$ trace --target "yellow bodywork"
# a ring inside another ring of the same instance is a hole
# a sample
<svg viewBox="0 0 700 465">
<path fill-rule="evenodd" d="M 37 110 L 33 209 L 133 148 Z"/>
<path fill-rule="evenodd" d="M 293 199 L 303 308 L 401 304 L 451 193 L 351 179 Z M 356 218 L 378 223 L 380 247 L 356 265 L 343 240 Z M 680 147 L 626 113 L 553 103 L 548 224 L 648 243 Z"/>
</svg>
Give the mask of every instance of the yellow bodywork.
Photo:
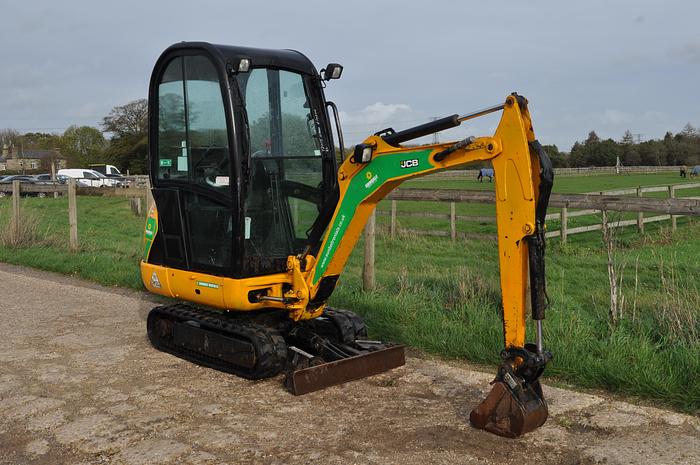
<svg viewBox="0 0 700 465">
<path fill-rule="evenodd" d="M 287 272 L 263 276 L 237 279 L 175 269 L 147 263 L 147 255 L 141 263 L 141 274 L 144 285 L 151 292 L 225 310 L 246 311 L 275 308 L 289 312 L 291 318 L 297 321 L 316 317 L 322 313 L 325 304 L 313 306 L 309 304 L 318 291 L 321 277 L 339 275 L 362 232 L 365 224 L 378 202 L 405 180 L 443 170 L 457 168 L 474 161 L 491 160 L 495 177 L 496 206 L 505 346 L 523 347 L 525 342 L 526 293 L 528 278 L 528 247 L 525 238 L 534 232 L 536 199 L 539 186 L 539 159 L 531 154 L 528 143 L 535 139 L 528 110 L 519 106 L 514 96 L 508 96 L 500 122 L 493 137 L 479 137 L 464 148 L 456 150 L 441 161 L 435 161 L 434 156 L 454 144 L 446 143 L 406 148 L 390 146 L 380 136 L 371 136 L 363 143 L 373 145 L 372 161 L 366 164 L 358 163 L 349 158 L 338 169 L 338 179 L 340 195 L 337 207 L 317 256 L 288 257 Z M 363 175 L 362 182 L 371 183 L 377 173 L 372 170 L 383 165 L 380 161 L 400 161 L 413 154 L 427 155 L 428 165 L 418 171 L 388 176 L 368 195 L 344 213 L 341 208 L 350 192 L 353 180 Z M 250 302 L 249 292 L 269 288 L 267 295 L 284 301 Z M 150 224 L 158 223 L 155 208 L 149 212 Z M 342 224 L 342 234 L 334 233 L 330 225 Z"/>
</svg>

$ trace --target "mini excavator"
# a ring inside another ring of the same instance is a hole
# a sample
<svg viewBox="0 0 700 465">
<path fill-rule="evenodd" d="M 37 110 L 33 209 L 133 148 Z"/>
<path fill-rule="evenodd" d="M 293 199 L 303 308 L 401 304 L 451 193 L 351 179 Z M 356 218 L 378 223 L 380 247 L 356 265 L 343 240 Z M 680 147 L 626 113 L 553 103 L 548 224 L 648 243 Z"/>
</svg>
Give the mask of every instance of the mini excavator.
<svg viewBox="0 0 700 465">
<path fill-rule="evenodd" d="M 479 161 L 490 161 L 494 169 L 504 341 L 501 364 L 489 395 L 469 416 L 473 426 L 513 438 L 541 426 L 549 415 L 538 379 L 552 355 L 543 348 L 542 322 L 547 304 L 544 256 L 544 222 L 553 179 L 551 162 L 534 135 L 526 98 L 513 93 L 498 105 L 463 115 L 456 114 L 400 131 L 388 128 L 368 137 L 346 158 L 337 107 L 323 95 L 328 81 L 341 77 L 343 67 L 333 62 L 319 72 L 307 57 L 296 51 L 224 46 L 198 42 L 182 42 L 166 49 L 155 64 L 149 89 L 149 164 L 154 206 L 147 215 L 141 271 L 144 286 L 151 292 L 181 301 L 152 309 L 147 318 L 147 333 L 153 347 L 193 362 L 250 379 L 268 378 L 284 372 L 286 388 L 298 395 L 390 370 L 405 363 L 403 346 L 368 339 L 365 324 L 356 313 L 326 305 L 349 256 L 376 204 L 405 180 Z M 501 120 L 493 136 L 471 137 L 455 142 L 410 146 L 404 143 L 459 125 L 464 121 L 501 111 Z M 537 343 L 525 343 L 528 285 Z M 336 155 L 332 123 L 340 146 L 339 161 Z"/>
</svg>

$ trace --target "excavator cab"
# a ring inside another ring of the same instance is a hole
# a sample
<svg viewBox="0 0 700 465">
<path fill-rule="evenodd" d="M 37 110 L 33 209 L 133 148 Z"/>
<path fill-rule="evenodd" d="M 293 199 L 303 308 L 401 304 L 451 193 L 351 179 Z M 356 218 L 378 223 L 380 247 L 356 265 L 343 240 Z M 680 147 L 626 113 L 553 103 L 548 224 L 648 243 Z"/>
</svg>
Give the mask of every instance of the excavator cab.
<svg viewBox="0 0 700 465">
<path fill-rule="evenodd" d="M 150 252 L 153 260 L 180 269 L 240 278 L 285 272 L 289 255 L 298 255 L 307 247 L 311 231 L 327 203 L 336 201 L 336 162 L 320 77 L 309 60 L 298 52 L 286 50 L 273 51 L 195 43 L 184 43 L 170 47 L 156 64 L 150 90 L 150 124 L 152 129 L 149 147 L 152 155 L 150 162 L 153 193 L 159 212 L 159 235 Z"/>
<path fill-rule="evenodd" d="M 337 110 L 323 95 L 324 81 L 340 77 L 342 66 L 332 63 L 320 72 L 300 52 L 182 42 L 167 49 L 158 60 L 152 74 L 149 93 L 149 152 L 150 176 L 155 206 L 147 214 L 141 277 L 148 291 L 187 302 L 158 306 L 148 314 L 147 329 L 152 346 L 190 361 L 251 379 L 267 378 L 286 371 L 285 386 L 294 394 L 303 394 L 395 368 L 405 363 L 404 346 L 369 339 L 363 320 L 352 311 L 328 307 L 328 301 L 366 222 L 379 201 L 406 180 L 478 161 L 490 161 L 494 168 L 504 340 L 503 361 L 488 397 L 469 415 L 473 425 L 504 436 L 515 437 L 539 427 L 547 419 L 547 408 L 538 379 L 552 355 L 544 349 L 542 323 L 547 302 L 544 280 L 544 221 L 553 178 L 551 162 L 535 137 L 526 99 L 514 93 L 495 106 L 462 115 L 456 114 L 403 130 L 383 129 L 355 146 L 352 155 L 337 162 L 328 109 L 333 110 L 341 155 L 344 151 Z M 493 112 L 503 112 L 494 136 L 471 137 L 455 142 L 416 145 L 408 142 Z M 536 344 L 525 343 L 528 286 L 537 335 Z"/>
</svg>

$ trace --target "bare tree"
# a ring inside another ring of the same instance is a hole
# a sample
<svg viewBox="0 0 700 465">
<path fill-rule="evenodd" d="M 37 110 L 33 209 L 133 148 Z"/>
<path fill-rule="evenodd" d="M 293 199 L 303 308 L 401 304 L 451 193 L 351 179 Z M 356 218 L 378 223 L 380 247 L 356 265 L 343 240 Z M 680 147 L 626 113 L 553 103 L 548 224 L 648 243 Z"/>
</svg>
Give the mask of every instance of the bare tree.
<svg viewBox="0 0 700 465">
<path fill-rule="evenodd" d="M 610 224 L 607 210 L 602 210 L 602 223 L 603 241 L 606 247 L 607 257 L 607 266 L 610 289 L 609 321 L 614 327 L 622 317 L 625 299 L 622 290 L 622 283 L 625 264 L 618 263 L 616 255 L 617 236 L 615 232 L 615 224 Z M 618 218 L 614 223 L 620 223 Z"/>
<path fill-rule="evenodd" d="M 21 141 L 21 135 L 17 130 L 9 128 L 0 129 L 0 149 L 4 145 L 10 146 L 11 145 L 19 146 Z"/>
<path fill-rule="evenodd" d="M 118 106 L 113 108 L 108 116 L 104 117 L 102 125 L 104 132 L 111 133 L 118 137 L 140 135 L 145 134 L 147 130 L 148 106 L 146 99 L 139 99 L 128 103 L 122 106 Z"/>
</svg>

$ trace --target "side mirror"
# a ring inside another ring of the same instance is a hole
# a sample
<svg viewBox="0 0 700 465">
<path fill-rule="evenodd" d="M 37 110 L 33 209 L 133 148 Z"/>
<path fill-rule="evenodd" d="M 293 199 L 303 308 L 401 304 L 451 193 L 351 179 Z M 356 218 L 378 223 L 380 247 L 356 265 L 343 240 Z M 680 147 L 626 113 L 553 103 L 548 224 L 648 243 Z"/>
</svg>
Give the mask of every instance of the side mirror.
<svg viewBox="0 0 700 465">
<path fill-rule="evenodd" d="M 325 68 L 320 71 L 321 77 L 324 81 L 328 81 L 332 79 L 338 79 L 342 76 L 343 66 L 337 63 L 329 63 Z"/>
</svg>

